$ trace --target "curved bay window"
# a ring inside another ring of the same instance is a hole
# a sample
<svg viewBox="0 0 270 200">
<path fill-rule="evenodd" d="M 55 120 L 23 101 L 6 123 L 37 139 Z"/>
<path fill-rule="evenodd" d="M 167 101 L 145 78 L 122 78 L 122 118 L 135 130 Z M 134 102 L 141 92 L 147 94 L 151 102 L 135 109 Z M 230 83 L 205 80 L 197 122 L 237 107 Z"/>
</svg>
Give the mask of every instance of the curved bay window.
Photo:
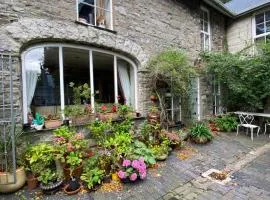
<svg viewBox="0 0 270 200">
<path fill-rule="evenodd" d="M 25 124 L 28 123 L 30 113 L 34 116 L 37 112 L 43 116 L 57 116 L 65 120 L 65 113 L 67 108 L 76 104 L 87 105 L 91 106 L 91 112 L 95 112 L 97 105 L 104 104 L 126 104 L 132 106 L 135 111 L 137 107 L 136 98 L 136 93 L 137 70 L 135 64 L 127 58 L 112 52 L 99 49 L 82 47 L 78 46 L 57 44 L 47 44 L 30 48 L 22 54 L 23 97 L 23 119 Z M 76 89 L 81 88 L 79 93 L 79 98 L 76 98 Z"/>
</svg>

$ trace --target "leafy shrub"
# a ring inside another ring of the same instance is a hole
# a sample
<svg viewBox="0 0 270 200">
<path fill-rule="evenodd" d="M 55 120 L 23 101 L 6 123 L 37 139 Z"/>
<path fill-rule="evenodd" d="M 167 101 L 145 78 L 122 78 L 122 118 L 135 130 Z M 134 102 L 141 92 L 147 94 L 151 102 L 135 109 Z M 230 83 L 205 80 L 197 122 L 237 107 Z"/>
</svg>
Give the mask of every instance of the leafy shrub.
<svg viewBox="0 0 270 200">
<path fill-rule="evenodd" d="M 220 131 L 226 132 L 230 132 L 236 130 L 238 122 L 237 123 L 237 118 L 233 116 L 229 115 L 224 115 L 221 117 L 215 118 L 214 121 L 219 129 L 220 129 Z"/>
<path fill-rule="evenodd" d="M 80 178 L 86 183 L 88 188 L 91 189 L 96 185 L 99 184 L 101 184 L 101 182 L 104 176 L 104 170 L 102 170 L 96 167 L 96 168 L 84 171 Z"/>
<path fill-rule="evenodd" d="M 196 123 L 190 130 L 191 134 L 190 136 L 193 141 L 197 143 L 205 143 L 212 140 L 213 138 L 213 137 L 208 127 L 203 123 Z"/>
</svg>

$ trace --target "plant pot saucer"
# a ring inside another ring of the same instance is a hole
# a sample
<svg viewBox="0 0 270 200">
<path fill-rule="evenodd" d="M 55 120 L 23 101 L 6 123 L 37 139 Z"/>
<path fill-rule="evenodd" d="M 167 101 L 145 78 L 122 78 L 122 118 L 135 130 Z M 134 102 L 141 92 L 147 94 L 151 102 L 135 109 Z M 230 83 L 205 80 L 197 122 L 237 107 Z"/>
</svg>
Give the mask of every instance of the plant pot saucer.
<svg viewBox="0 0 270 200">
<path fill-rule="evenodd" d="M 71 191 L 68 190 L 68 189 L 70 185 L 68 184 L 64 186 L 63 190 L 66 194 L 71 195 L 77 194 L 82 188 L 83 187 L 82 183 L 78 183 L 80 184 L 80 187 L 78 189 Z"/>
</svg>

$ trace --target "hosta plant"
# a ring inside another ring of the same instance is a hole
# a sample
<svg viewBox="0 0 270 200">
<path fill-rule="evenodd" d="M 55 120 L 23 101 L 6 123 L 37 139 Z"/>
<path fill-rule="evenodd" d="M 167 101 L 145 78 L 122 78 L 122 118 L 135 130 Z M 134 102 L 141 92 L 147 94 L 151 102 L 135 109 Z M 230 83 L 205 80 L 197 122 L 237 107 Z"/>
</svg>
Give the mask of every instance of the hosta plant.
<svg viewBox="0 0 270 200">
<path fill-rule="evenodd" d="M 191 126 L 190 132 L 191 132 L 190 136 L 192 141 L 196 143 L 203 144 L 208 142 L 212 140 L 213 138 L 213 137 L 208 127 L 203 123 L 197 122 L 199 123 L 196 123 L 192 128 Z"/>
</svg>

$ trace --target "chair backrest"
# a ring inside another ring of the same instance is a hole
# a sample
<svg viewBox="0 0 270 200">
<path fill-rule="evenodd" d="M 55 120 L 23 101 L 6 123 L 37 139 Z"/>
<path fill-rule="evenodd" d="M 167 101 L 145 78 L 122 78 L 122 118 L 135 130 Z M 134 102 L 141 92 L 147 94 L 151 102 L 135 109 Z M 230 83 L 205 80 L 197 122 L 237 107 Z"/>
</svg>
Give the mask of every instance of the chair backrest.
<svg viewBox="0 0 270 200">
<path fill-rule="evenodd" d="M 240 123 L 243 124 L 251 124 L 253 122 L 254 118 L 254 116 L 252 115 L 245 114 L 241 114 L 239 115 Z"/>
</svg>

